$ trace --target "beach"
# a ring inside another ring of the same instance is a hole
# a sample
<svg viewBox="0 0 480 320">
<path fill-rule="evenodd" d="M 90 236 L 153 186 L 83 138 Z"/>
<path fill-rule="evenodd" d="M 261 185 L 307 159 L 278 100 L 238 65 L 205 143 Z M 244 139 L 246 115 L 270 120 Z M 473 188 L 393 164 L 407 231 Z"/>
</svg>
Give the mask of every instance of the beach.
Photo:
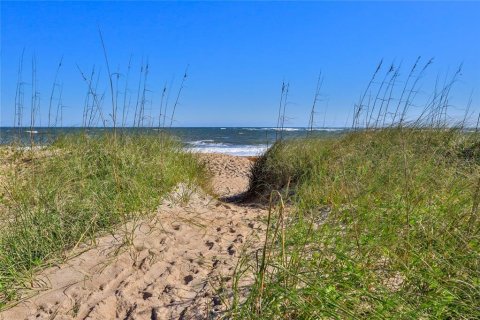
<svg viewBox="0 0 480 320">
<path fill-rule="evenodd" d="M 2 1 L 1 9 L 0 168 L 0 320 L 207 319 L 257 320 L 270 319 L 423 319 L 480 319 L 480 41 L 480 2 L 427 2 L 219 1 L 172 2 L 168 1 Z"/>
<path fill-rule="evenodd" d="M 200 319 L 220 317 L 232 298 L 232 287 L 239 257 L 252 254 L 261 247 L 266 225 L 261 221 L 266 215 L 266 209 L 254 203 L 246 204 L 233 203 L 219 200 L 240 194 L 248 188 L 250 169 L 253 163 L 250 158 L 219 154 L 199 154 L 211 174 L 213 197 L 197 187 L 179 184 L 173 192 L 169 193 L 155 212 L 143 219 L 120 226 L 115 234 L 100 236 L 95 244 L 81 243 L 65 254 L 70 257 L 65 263 L 41 271 L 32 281 L 33 290 L 26 290 L 17 305 L 0 313 L 0 320 L 16 319 Z M 241 287 L 252 281 L 247 276 L 237 285 Z"/>
</svg>

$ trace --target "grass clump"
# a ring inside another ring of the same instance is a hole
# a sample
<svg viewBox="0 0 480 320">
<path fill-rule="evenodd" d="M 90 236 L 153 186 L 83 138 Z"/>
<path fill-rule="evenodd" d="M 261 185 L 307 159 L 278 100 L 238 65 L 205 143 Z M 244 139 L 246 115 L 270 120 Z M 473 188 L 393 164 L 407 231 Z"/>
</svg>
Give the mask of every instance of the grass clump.
<svg viewBox="0 0 480 320">
<path fill-rule="evenodd" d="M 83 241 L 93 240 L 99 231 L 113 231 L 115 226 L 151 212 L 160 204 L 161 198 L 179 182 L 203 185 L 204 169 L 191 154 L 185 153 L 178 142 L 166 136 L 145 135 L 118 135 L 107 134 L 100 136 L 75 135 L 60 138 L 50 146 L 40 149 L 13 149 L 8 160 L 15 165 L 5 181 L 4 195 L 0 197 L 3 210 L 0 222 L 0 308 L 18 297 L 21 290 L 31 287 L 32 276 L 38 268 L 62 257 L 62 253 Z"/>
<path fill-rule="evenodd" d="M 266 195 L 277 189 L 292 205 L 271 210 L 270 225 L 263 251 L 263 260 L 251 264 L 256 278 L 245 303 L 233 307 L 233 315 L 241 318 L 316 319 L 331 318 L 354 319 L 480 319 L 480 171 L 479 134 L 452 129 L 393 128 L 361 131 L 350 133 L 336 140 L 306 139 L 278 143 L 259 161 L 253 171 L 251 193 Z"/>
</svg>

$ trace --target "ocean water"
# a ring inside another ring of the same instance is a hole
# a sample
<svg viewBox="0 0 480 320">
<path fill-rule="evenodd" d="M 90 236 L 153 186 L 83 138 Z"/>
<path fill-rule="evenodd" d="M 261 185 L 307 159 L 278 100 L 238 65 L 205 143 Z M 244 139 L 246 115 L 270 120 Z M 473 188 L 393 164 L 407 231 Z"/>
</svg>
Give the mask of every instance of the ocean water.
<svg viewBox="0 0 480 320">
<path fill-rule="evenodd" d="M 274 142 L 277 136 L 282 135 L 284 139 L 290 139 L 303 137 L 309 134 L 309 130 L 305 128 L 284 128 L 282 133 L 276 128 L 254 127 L 178 127 L 174 128 L 159 129 L 157 128 L 125 128 L 119 129 L 128 134 L 143 133 L 154 134 L 160 130 L 164 130 L 179 138 L 184 144 L 186 148 L 195 152 L 216 153 L 221 153 L 242 156 L 254 156 L 259 155 L 266 151 Z M 92 135 L 100 134 L 107 131 L 111 131 L 111 128 L 88 128 L 90 129 L 68 127 L 60 128 L 36 128 L 32 130 L 28 128 L 22 128 L 0 127 L 0 144 L 8 144 L 19 140 L 24 143 L 28 143 L 32 137 L 37 145 L 48 144 L 58 136 L 64 134 L 86 132 Z M 349 129 L 343 128 L 314 128 L 310 134 L 317 136 L 333 136 L 338 135 Z"/>
</svg>

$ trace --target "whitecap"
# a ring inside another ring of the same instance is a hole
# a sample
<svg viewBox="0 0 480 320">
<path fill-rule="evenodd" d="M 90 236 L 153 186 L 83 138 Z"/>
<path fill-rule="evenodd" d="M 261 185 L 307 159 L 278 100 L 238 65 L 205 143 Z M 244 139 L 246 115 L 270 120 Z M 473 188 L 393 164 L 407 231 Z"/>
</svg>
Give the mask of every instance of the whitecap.
<svg viewBox="0 0 480 320">
<path fill-rule="evenodd" d="M 343 128 L 314 128 L 311 130 L 316 131 L 320 131 L 331 132 L 344 131 L 348 129 Z"/>
<path fill-rule="evenodd" d="M 217 145 L 189 147 L 187 149 L 193 152 L 204 153 L 218 153 L 239 156 L 258 156 L 264 153 L 267 149 L 267 145 L 244 145 L 228 146 L 217 144 Z"/>
<path fill-rule="evenodd" d="M 204 139 L 206 140 L 189 141 L 186 143 L 193 146 L 202 147 L 227 147 L 231 146 L 231 144 L 219 142 L 215 142 L 214 140 L 210 139 Z"/>
<path fill-rule="evenodd" d="M 266 131 L 270 130 L 275 131 L 297 131 L 306 130 L 303 128 L 283 128 L 269 127 L 266 127 L 262 128 L 242 128 L 242 130 L 255 131 Z"/>
</svg>

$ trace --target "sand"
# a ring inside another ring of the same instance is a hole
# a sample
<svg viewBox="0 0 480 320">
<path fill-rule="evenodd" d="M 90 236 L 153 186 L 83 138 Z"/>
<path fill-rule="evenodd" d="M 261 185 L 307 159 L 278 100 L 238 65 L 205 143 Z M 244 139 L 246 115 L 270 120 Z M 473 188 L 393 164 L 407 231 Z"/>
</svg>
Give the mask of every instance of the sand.
<svg viewBox="0 0 480 320">
<path fill-rule="evenodd" d="M 213 175 L 212 180 L 213 189 L 214 193 L 220 197 L 228 198 L 246 191 L 249 185 L 249 176 L 251 167 L 253 163 L 252 158 L 244 157 L 239 157 L 222 154 L 199 154 L 200 158 L 207 166 Z"/>
<path fill-rule="evenodd" d="M 156 212 L 147 218 L 124 225 L 116 234 L 100 237 L 95 245 L 82 244 L 70 253 L 73 257 L 63 264 L 43 271 L 33 281 L 35 291 L 29 291 L 25 294 L 37 294 L 0 313 L 0 319 L 166 319 L 213 319 L 221 317 L 231 300 L 231 288 L 236 265 L 241 254 L 252 254 L 260 248 L 265 228 L 260 219 L 267 213 L 260 206 L 229 203 L 218 199 L 222 197 L 230 197 L 242 192 L 248 187 L 248 175 L 252 162 L 247 158 L 211 154 L 200 156 L 213 173 L 213 189 L 219 197 L 208 195 L 194 187 L 181 185 L 166 197 Z M 248 278 L 239 285 L 248 288 Z"/>
</svg>

